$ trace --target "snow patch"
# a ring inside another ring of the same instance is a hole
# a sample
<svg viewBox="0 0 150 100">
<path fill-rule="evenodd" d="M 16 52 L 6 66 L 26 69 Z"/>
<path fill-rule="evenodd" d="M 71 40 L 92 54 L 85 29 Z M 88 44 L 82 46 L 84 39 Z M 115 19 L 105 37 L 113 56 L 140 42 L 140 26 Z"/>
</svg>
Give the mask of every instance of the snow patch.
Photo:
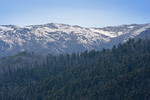
<svg viewBox="0 0 150 100">
<path fill-rule="evenodd" d="M 1 29 L 4 31 L 14 30 L 12 28 L 8 27 L 0 26 L 0 30 Z"/>
<path fill-rule="evenodd" d="M 93 32 L 96 32 L 107 36 L 113 38 L 117 36 L 118 35 L 113 34 L 116 32 L 108 31 L 101 30 L 95 29 L 89 29 Z"/>
<path fill-rule="evenodd" d="M 132 29 L 133 28 L 136 26 L 129 26 L 128 28 Z"/>
</svg>

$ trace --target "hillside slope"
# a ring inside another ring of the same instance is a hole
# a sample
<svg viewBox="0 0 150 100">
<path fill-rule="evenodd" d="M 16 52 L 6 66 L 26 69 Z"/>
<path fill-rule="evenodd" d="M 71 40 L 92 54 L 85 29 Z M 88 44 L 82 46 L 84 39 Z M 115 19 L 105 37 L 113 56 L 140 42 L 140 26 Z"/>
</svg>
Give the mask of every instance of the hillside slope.
<svg viewBox="0 0 150 100">
<path fill-rule="evenodd" d="M 150 40 L 146 39 L 142 40 L 130 40 L 123 44 L 119 44 L 118 46 L 115 46 L 111 49 L 104 49 L 101 51 L 89 51 L 91 52 L 86 51 L 79 54 L 74 53 L 70 55 L 69 54 L 54 56 L 49 54 L 43 59 L 39 58 L 39 56 L 35 56 L 35 54 L 21 53 L 16 56 L 0 59 L 8 63 L 4 68 L 4 73 L 3 77 L 0 77 L 0 99 L 3 100 L 64 100 L 149 100 L 150 98 L 150 66 Z M 23 67 L 16 68 L 15 66 L 23 66 Z M 32 61 L 35 63 L 28 63 L 28 61 Z M 12 61 L 10 63 L 9 60 L 11 57 Z M 31 64 L 34 67 L 30 68 Z M 22 60 L 18 60 L 18 56 L 20 59 Z"/>
<path fill-rule="evenodd" d="M 72 26 L 64 24 L 63 24 L 49 23 L 51 24 L 39 25 L 35 25 L 22 27 L 11 25 L 4 25 L 0 26 L 0 57 L 13 55 L 18 53 L 19 52 L 23 51 L 40 53 L 45 54 L 51 53 L 52 54 L 70 53 L 77 52 L 82 52 L 86 50 L 100 50 L 103 48 L 110 48 L 114 45 L 125 42 L 130 38 L 133 38 L 137 36 L 141 33 L 145 31 L 149 28 L 150 28 L 150 24 L 139 24 L 125 25 L 115 26 L 100 28 L 88 28 L 77 26 Z"/>
</svg>

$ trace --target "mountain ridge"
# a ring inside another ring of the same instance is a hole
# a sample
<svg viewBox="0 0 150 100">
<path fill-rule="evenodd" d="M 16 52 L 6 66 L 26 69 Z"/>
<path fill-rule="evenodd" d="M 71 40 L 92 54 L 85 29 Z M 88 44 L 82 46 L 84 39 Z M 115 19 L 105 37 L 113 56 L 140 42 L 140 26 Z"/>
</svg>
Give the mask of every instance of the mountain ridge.
<svg viewBox="0 0 150 100">
<path fill-rule="evenodd" d="M 92 50 L 100 50 L 103 48 L 110 48 L 114 45 L 125 42 L 130 38 L 134 38 L 144 31 L 148 30 L 150 28 L 150 24 L 135 24 L 127 25 L 111 26 L 100 28 L 90 28 L 82 27 L 77 25 L 73 25 L 54 23 L 47 23 L 49 24 L 37 25 L 22 26 L 8 25 L 0 25 L 0 57 L 12 55 L 22 51 L 32 52 L 36 52 L 46 54 L 48 53 L 55 54 L 65 53 L 80 52 L 87 50 L 89 51 Z"/>
</svg>

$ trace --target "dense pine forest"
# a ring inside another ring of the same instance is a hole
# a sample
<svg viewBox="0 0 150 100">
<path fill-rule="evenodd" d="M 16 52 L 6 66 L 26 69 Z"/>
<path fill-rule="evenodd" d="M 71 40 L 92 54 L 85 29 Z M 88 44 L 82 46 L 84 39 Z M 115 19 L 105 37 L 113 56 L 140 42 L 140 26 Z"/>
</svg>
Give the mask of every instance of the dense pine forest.
<svg viewBox="0 0 150 100">
<path fill-rule="evenodd" d="M 23 52 L 13 56 L 1 58 L 0 61 L 0 100 L 149 100 L 150 98 L 150 39 L 142 39 L 136 40 L 130 39 L 128 42 L 115 46 L 111 49 L 104 49 L 100 51 L 94 51 L 96 50 L 81 52 L 83 53 L 62 54 L 58 55 L 54 55 L 50 54 L 46 56 L 39 54 Z"/>
</svg>

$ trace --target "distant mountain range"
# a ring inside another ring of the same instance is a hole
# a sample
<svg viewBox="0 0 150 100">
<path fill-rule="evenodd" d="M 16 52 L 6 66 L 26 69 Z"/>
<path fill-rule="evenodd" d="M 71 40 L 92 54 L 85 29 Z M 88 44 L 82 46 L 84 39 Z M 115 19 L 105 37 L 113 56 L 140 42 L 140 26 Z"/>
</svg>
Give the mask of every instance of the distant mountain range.
<svg viewBox="0 0 150 100">
<path fill-rule="evenodd" d="M 45 54 L 49 53 L 53 54 L 68 53 L 77 52 L 81 52 L 85 50 L 100 50 L 103 48 L 110 48 L 114 45 L 125 42 L 130 38 L 146 38 L 150 37 L 150 24 L 134 24 L 128 25 L 112 26 L 101 28 L 88 28 L 77 26 L 73 26 L 64 24 L 48 23 L 50 24 L 40 25 L 34 25 L 22 27 L 13 25 L 1 25 L 0 28 L 0 57 L 9 56 L 17 53 L 23 51 L 40 53 Z"/>
</svg>

